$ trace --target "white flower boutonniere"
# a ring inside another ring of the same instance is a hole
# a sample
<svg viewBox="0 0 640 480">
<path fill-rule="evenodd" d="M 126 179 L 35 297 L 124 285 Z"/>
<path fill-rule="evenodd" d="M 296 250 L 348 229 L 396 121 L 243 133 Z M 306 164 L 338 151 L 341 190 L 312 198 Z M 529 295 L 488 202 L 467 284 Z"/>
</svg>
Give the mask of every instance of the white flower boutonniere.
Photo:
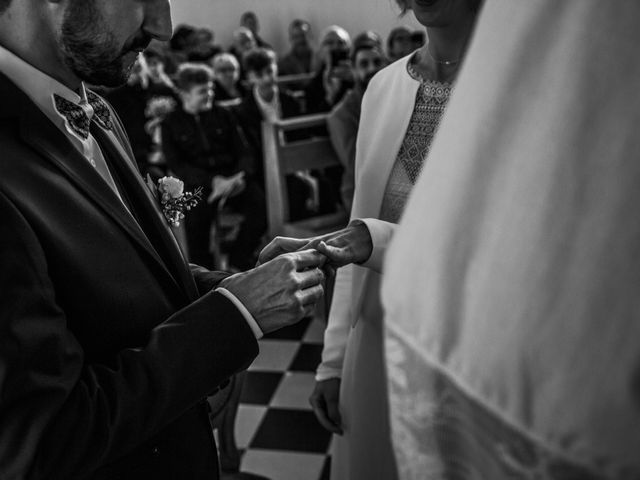
<svg viewBox="0 0 640 480">
<path fill-rule="evenodd" d="M 180 225 L 180 221 L 185 217 L 184 212 L 189 210 L 197 205 L 202 197 L 202 187 L 198 187 L 192 192 L 184 191 L 184 183 L 180 180 L 174 177 L 166 176 L 159 179 L 156 186 L 147 174 L 147 184 L 156 198 L 159 200 L 164 215 L 170 225 L 177 227 Z"/>
</svg>

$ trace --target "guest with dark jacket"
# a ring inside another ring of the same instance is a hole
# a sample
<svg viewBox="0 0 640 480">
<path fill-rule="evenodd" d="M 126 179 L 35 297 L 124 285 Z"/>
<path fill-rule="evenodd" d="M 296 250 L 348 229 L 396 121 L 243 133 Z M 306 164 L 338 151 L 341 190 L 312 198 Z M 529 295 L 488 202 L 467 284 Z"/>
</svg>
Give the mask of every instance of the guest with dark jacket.
<svg viewBox="0 0 640 480">
<path fill-rule="evenodd" d="M 402 25 L 391 30 L 387 38 L 387 46 L 388 58 L 391 63 L 410 54 L 414 51 L 414 46 L 412 40 L 412 31 L 407 25 Z"/>
<path fill-rule="evenodd" d="M 362 100 L 369 82 L 378 71 L 388 64 L 380 44 L 367 41 L 371 36 L 369 32 L 364 32 L 355 38 L 351 55 L 351 61 L 355 79 L 355 85 L 332 110 L 327 118 L 327 124 L 331 140 L 335 150 L 344 168 L 340 190 L 342 202 L 346 210 L 350 212 L 354 193 L 355 173 L 356 141 L 359 125 Z"/>
<path fill-rule="evenodd" d="M 349 51 L 351 47 L 351 41 L 349 33 L 343 28 L 334 24 L 323 31 L 319 52 L 315 59 L 314 69 L 316 73 L 305 89 L 306 109 L 307 113 L 329 112 L 333 106 L 340 101 L 348 89 L 353 87 L 354 83 L 349 61 Z"/>
<path fill-rule="evenodd" d="M 256 166 L 256 176 L 264 187 L 264 161 L 261 125 L 263 121 L 274 121 L 301 115 L 301 109 L 297 100 L 286 91 L 278 88 L 276 80 L 278 74 L 276 56 L 271 50 L 256 48 L 245 55 L 244 66 L 251 89 L 247 94 L 240 105 L 234 108 L 238 122 L 248 141 Z M 302 175 L 288 175 L 286 180 L 289 193 L 290 217 L 295 220 L 309 216 L 317 207 L 310 203 L 313 196 L 311 182 Z"/>
<path fill-rule="evenodd" d="M 256 48 L 247 53 L 244 58 L 244 69 L 251 87 L 238 107 L 234 109 L 238 121 L 247 139 L 253 155 L 255 159 L 257 176 L 262 182 L 264 178 L 263 171 L 262 138 L 261 125 L 263 120 L 273 121 L 284 118 L 288 118 L 301 115 L 301 110 L 298 101 L 288 92 L 278 88 L 276 81 L 278 73 L 275 54 L 268 49 Z"/>
<path fill-rule="evenodd" d="M 231 54 L 236 58 L 240 66 L 240 80 L 246 80 L 246 74 L 243 67 L 243 55 L 257 46 L 254 36 L 250 29 L 242 26 L 236 29 L 233 33 L 233 41 L 228 51 Z"/>
<path fill-rule="evenodd" d="M 240 66 L 235 56 L 229 53 L 220 53 L 212 59 L 212 66 L 215 77 L 214 83 L 215 87 L 215 103 L 218 105 L 227 105 L 235 103 L 239 103 L 246 93 L 246 90 L 239 80 L 240 76 Z"/>
<path fill-rule="evenodd" d="M 289 40 L 291 48 L 278 62 L 278 66 L 279 74 L 283 76 L 304 74 L 312 72 L 313 51 L 310 42 L 311 26 L 306 20 L 296 19 L 291 22 L 289 29 Z"/>
<path fill-rule="evenodd" d="M 257 47 L 272 49 L 272 46 L 260 37 L 259 33 L 260 27 L 259 21 L 257 15 L 252 11 L 246 11 L 241 15 L 240 22 L 240 26 L 248 28 L 251 32 L 255 40 L 255 43 Z"/>
<path fill-rule="evenodd" d="M 163 148 L 168 166 L 184 183 L 188 191 L 202 186 L 204 198 L 210 200 L 202 202 L 190 212 L 185 224 L 190 261 L 203 265 L 210 265 L 214 262 L 210 252 L 210 230 L 215 217 L 217 203 L 221 201 L 244 216 L 236 241 L 231 245 L 229 253 L 229 264 L 241 270 L 249 268 L 255 264 L 255 251 L 266 228 L 266 214 L 263 191 L 255 180 L 253 165 L 242 135 L 233 116 L 229 111 L 214 104 L 213 72 L 206 65 L 184 64 L 178 70 L 175 81 L 181 100 L 179 107 L 164 120 L 162 127 Z"/>
</svg>

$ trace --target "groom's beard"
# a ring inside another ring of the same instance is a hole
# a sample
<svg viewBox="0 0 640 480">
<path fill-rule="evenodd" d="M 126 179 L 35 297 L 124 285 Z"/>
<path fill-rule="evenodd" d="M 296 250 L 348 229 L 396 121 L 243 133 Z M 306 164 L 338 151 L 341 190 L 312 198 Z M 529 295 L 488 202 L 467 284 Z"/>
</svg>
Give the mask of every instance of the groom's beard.
<svg viewBox="0 0 640 480">
<path fill-rule="evenodd" d="M 105 23 L 95 5 L 95 0 L 71 0 L 63 20 L 61 30 L 61 36 L 59 41 L 64 61 L 77 77 L 90 84 L 114 87 L 126 83 L 139 51 L 147 47 L 151 39 L 146 35 L 142 33 L 127 45 L 120 47 L 113 33 L 104 27 Z"/>
</svg>

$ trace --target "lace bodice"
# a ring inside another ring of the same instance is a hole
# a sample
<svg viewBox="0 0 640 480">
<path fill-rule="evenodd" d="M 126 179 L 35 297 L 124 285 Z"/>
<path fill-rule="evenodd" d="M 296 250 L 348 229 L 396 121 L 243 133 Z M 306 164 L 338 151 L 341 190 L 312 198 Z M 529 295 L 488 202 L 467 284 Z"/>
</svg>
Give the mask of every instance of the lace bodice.
<svg viewBox="0 0 640 480">
<path fill-rule="evenodd" d="M 427 156 L 434 136 L 452 91 L 452 84 L 423 79 L 422 80 L 409 63 L 408 68 L 408 74 L 422 82 L 417 93 L 413 112 L 404 138 L 386 187 L 381 209 L 380 218 L 389 222 L 398 223 L 409 194 L 422 169 L 423 163 Z"/>
</svg>

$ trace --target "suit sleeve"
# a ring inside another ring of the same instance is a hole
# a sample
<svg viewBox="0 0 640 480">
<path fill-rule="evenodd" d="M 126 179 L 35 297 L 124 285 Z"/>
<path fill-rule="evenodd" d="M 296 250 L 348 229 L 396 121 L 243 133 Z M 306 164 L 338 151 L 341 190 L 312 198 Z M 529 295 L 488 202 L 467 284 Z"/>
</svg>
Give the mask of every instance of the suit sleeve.
<svg viewBox="0 0 640 480">
<path fill-rule="evenodd" d="M 153 329 L 145 346 L 115 352 L 108 364 L 89 363 L 81 346 L 68 327 L 63 309 L 56 301 L 55 287 L 48 276 L 45 254 L 35 234 L 15 206 L 0 191 L 0 215 L 4 228 L 0 237 L 0 301 L 0 477 L 10 479 L 67 479 L 87 476 L 98 467 L 111 462 L 131 451 L 200 401 L 224 379 L 247 367 L 259 350 L 254 335 L 233 303 L 218 293 L 209 292 Z"/>
<path fill-rule="evenodd" d="M 231 275 L 229 272 L 213 271 L 201 266 L 193 264 L 189 264 L 190 269 L 196 283 L 200 295 L 204 295 L 219 286 L 221 281 Z"/>
</svg>

